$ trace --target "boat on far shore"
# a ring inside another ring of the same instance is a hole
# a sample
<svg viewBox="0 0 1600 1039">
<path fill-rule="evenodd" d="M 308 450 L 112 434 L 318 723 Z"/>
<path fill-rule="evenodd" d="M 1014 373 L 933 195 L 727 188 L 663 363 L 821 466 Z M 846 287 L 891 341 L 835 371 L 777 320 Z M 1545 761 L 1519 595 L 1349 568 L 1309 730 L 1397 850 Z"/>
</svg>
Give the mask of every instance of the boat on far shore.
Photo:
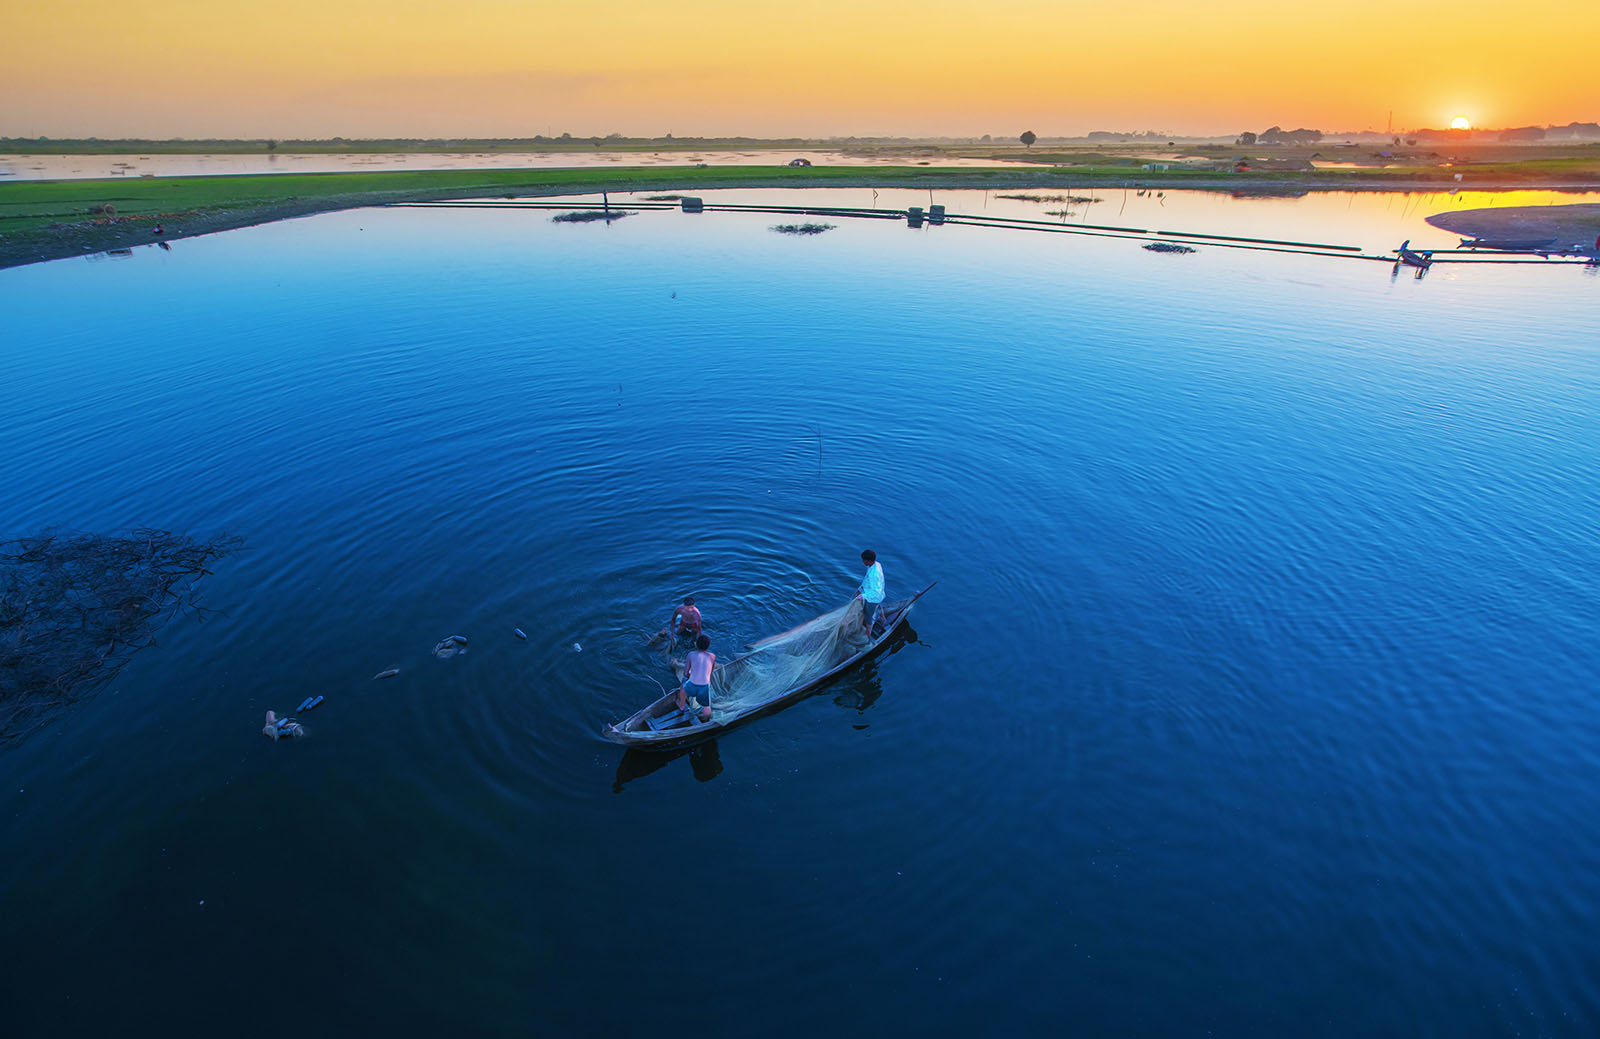
<svg viewBox="0 0 1600 1039">
<path fill-rule="evenodd" d="M 1396 266 L 1403 265 L 1416 268 L 1421 272 L 1426 270 L 1434 263 L 1432 250 L 1412 250 L 1409 246 L 1411 240 L 1408 239 L 1400 245 L 1396 251 L 1397 256 Z"/>
</svg>

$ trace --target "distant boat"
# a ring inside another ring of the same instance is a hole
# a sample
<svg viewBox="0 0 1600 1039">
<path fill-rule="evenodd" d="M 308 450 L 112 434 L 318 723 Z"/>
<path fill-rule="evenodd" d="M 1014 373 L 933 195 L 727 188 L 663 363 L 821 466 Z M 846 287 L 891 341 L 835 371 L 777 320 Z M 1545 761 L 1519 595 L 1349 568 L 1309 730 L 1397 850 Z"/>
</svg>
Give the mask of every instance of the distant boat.
<svg viewBox="0 0 1600 1039">
<path fill-rule="evenodd" d="M 1536 252 L 1543 251 L 1554 244 L 1555 237 L 1539 239 L 1510 239 L 1486 238 L 1481 236 L 1469 239 L 1461 238 L 1460 247 L 1470 249 L 1487 249 L 1514 252 Z"/>
<path fill-rule="evenodd" d="M 1433 261 L 1433 255 L 1431 250 L 1413 250 L 1409 248 L 1409 240 L 1405 240 L 1397 251 L 1397 263 L 1423 270 L 1430 268 Z"/>
</svg>

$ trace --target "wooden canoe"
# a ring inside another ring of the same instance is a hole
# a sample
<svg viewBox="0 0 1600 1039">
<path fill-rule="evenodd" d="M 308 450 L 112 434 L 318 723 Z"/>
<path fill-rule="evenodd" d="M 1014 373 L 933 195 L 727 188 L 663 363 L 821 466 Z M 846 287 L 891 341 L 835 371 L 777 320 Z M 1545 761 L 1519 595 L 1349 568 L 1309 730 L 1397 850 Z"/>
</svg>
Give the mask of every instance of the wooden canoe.
<svg viewBox="0 0 1600 1039">
<path fill-rule="evenodd" d="M 622 721 L 606 725 L 601 732 L 603 738 L 626 747 L 644 750 L 670 751 L 691 746 L 717 737 L 738 725 L 801 699 L 826 682 L 879 653 L 904 626 L 914 604 L 928 589 L 907 600 L 884 604 L 882 612 L 882 632 L 864 643 L 858 651 L 825 671 L 789 688 L 757 701 L 741 703 L 727 710 L 718 710 L 713 696 L 714 713 L 710 721 L 701 721 L 697 713 L 685 714 L 676 707 L 676 690 L 671 691 Z M 764 651 L 758 648 L 719 666 L 723 683 Z M 764 646 L 773 640 L 764 640 L 753 645 Z M 714 688 L 719 681 L 714 674 Z"/>
<path fill-rule="evenodd" d="M 1409 248 L 1409 238 L 1397 250 L 1397 263 L 1423 270 L 1429 269 L 1433 261 L 1432 250 L 1413 250 Z"/>
</svg>

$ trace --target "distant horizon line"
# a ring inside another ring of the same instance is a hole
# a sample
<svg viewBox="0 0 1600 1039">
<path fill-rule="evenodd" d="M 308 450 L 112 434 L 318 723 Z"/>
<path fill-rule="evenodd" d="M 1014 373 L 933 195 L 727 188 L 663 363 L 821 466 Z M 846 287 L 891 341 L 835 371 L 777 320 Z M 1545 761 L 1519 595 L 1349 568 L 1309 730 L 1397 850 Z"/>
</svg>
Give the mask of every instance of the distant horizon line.
<svg viewBox="0 0 1600 1039">
<path fill-rule="evenodd" d="M 613 134 L 538 134 L 527 136 L 386 136 L 276 137 L 263 135 L 239 137 L 195 136 L 152 137 L 148 136 L 108 137 L 92 135 L 57 137 L 45 135 L 21 136 L 0 135 L 0 143 L 141 143 L 300 144 L 445 143 L 480 143 L 484 144 L 588 142 L 653 143 L 765 143 L 786 145 L 853 142 L 998 144 L 1021 143 L 1022 134 L 1009 135 L 933 134 L 923 135 L 855 134 L 764 136 L 744 134 L 678 136 L 670 133 L 656 136 Z M 1576 122 L 1497 127 L 1472 127 L 1460 130 L 1443 127 L 1314 131 L 1326 138 L 1355 137 L 1393 138 L 1428 133 L 1468 136 L 1532 130 L 1552 131 L 1600 128 L 1600 122 Z M 1037 134 L 1029 147 L 1040 143 L 1119 139 L 1153 141 L 1234 141 L 1240 133 L 1216 134 L 1183 133 L 1153 130 L 1095 130 L 1080 134 Z"/>
</svg>

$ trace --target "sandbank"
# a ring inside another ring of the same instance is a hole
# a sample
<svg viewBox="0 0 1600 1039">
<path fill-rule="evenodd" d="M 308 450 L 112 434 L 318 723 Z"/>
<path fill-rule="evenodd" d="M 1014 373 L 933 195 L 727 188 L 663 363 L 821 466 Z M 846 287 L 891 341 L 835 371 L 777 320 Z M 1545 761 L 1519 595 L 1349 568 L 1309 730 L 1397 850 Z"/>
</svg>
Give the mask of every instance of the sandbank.
<svg viewBox="0 0 1600 1039">
<path fill-rule="evenodd" d="M 1575 246 L 1585 250 L 1600 250 L 1600 203 L 1552 206 L 1531 206 L 1475 209 L 1443 212 L 1425 218 L 1429 224 L 1461 235 L 1497 239 L 1540 240 L 1553 238 L 1552 248 L 1570 248 Z"/>
</svg>

